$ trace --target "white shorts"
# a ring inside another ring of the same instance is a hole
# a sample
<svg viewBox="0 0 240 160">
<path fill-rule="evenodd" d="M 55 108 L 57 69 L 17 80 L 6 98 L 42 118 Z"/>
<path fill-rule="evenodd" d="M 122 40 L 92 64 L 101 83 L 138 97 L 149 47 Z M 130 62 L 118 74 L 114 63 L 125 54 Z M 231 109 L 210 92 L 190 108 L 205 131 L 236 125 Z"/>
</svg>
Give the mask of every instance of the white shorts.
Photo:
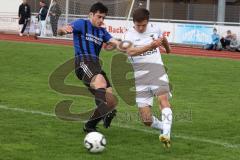
<svg viewBox="0 0 240 160">
<path fill-rule="evenodd" d="M 155 96 L 158 96 L 166 94 L 170 97 L 168 98 L 172 97 L 172 96 L 169 85 L 169 81 L 167 73 L 165 72 L 165 68 L 162 66 L 158 66 L 157 70 L 156 67 L 151 68 L 151 64 L 148 68 L 148 72 L 142 71 L 136 71 L 135 74 L 136 95 L 136 102 L 138 106 L 139 107 L 152 106 L 153 104 L 153 100 Z"/>
<path fill-rule="evenodd" d="M 155 96 L 156 97 L 160 95 L 167 94 L 169 99 L 170 97 L 171 99 L 172 95 L 170 91 L 169 86 L 138 86 L 136 87 L 137 91 L 136 96 L 136 101 L 137 105 L 139 108 L 149 106 L 153 106 L 153 102 Z"/>
</svg>

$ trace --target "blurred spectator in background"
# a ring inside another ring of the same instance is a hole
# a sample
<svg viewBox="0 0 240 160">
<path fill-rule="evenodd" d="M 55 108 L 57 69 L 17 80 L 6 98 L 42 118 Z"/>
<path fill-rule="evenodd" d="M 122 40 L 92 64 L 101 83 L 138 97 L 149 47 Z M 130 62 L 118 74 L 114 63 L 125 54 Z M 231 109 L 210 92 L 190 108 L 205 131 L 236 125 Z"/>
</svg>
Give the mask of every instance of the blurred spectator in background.
<svg viewBox="0 0 240 160">
<path fill-rule="evenodd" d="M 238 40 L 237 39 L 237 35 L 236 34 L 232 34 L 232 41 L 231 39 L 229 50 L 232 51 L 240 51 L 240 44 Z"/>
<path fill-rule="evenodd" d="M 45 0 L 40 0 L 40 8 L 39 12 L 36 17 L 38 18 L 38 21 L 40 21 L 40 35 L 45 33 L 46 23 L 46 17 L 48 12 L 48 8 L 46 4 Z"/>
<path fill-rule="evenodd" d="M 50 16 L 50 21 L 52 29 L 53 35 L 53 36 L 57 36 L 58 22 L 59 18 L 61 14 L 61 10 L 59 5 L 58 4 L 56 0 L 53 0 L 51 5 L 49 14 Z"/>
<path fill-rule="evenodd" d="M 227 34 L 226 37 L 222 37 L 220 41 L 222 45 L 223 49 L 229 49 L 231 40 L 232 40 L 232 35 L 231 30 L 227 30 Z"/>
<path fill-rule="evenodd" d="M 31 15 L 31 11 L 30 7 L 27 2 L 27 0 L 23 0 L 21 6 L 20 4 L 18 12 L 19 22 L 19 36 L 23 36 L 23 34 L 26 28 L 29 21 L 30 21 Z"/>
<path fill-rule="evenodd" d="M 213 30 L 213 33 L 211 37 L 212 37 L 212 42 L 210 44 L 206 44 L 204 47 L 204 49 L 209 50 L 216 50 L 220 51 L 222 48 L 220 41 L 220 37 L 218 33 L 217 34 L 217 30 L 215 27 Z"/>
</svg>

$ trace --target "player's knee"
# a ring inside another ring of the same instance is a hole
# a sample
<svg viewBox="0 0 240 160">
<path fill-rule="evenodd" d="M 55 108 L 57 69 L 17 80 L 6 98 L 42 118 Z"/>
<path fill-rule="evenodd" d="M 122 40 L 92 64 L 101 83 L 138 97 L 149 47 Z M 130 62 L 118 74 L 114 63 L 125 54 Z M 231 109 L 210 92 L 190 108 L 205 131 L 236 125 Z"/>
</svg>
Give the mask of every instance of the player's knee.
<svg viewBox="0 0 240 160">
<path fill-rule="evenodd" d="M 112 108 L 115 108 L 116 107 L 118 102 L 116 96 L 115 96 L 111 93 L 106 92 L 106 97 L 107 105 Z"/>
<path fill-rule="evenodd" d="M 104 81 L 98 80 L 94 80 L 94 81 L 90 83 L 90 86 L 95 89 L 104 88 L 108 87 L 107 86 L 106 82 Z"/>
<path fill-rule="evenodd" d="M 93 85 L 95 89 L 104 88 L 106 88 L 107 84 L 106 86 L 106 83 L 98 82 Z"/>
<path fill-rule="evenodd" d="M 106 88 L 107 86 L 107 85 L 106 81 L 103 76 L 99 74 L 100 75 L 97 75 L 94 77 L 93 78 L 90 85 L 91 85 L 91 87 L 95 89 L 102 88 Z"/>
</svg>

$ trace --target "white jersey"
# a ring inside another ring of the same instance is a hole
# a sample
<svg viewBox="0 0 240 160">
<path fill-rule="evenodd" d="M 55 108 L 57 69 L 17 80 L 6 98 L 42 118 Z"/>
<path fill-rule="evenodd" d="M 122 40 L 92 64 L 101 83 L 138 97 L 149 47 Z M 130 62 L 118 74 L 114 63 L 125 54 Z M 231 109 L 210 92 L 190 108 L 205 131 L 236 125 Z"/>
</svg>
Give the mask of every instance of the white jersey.
<svg viewBox="0 0 240 160">
<path fill-rule="evenodd" d="M 143 33 L 139 33 L 133 28 L 126 32 L 123 38 L 125 41 L 129 41 L 133 43 L 134 46 L 139 47 L 144 46 L 151 43 L 153 40 L 158 38 L 162 36 L 162 33 L 159 27 L 155 25 L 151 24 L 148 24 L 146 31 Z M 134 67 L 134 63 L 155 63 L 164 65 L 163 64 L 159 48 L 158 48 L 150 51 L 149 51 L 137 56 L 129 56 L 129 59 L 130 61 L 133 65 Z"/>
<path fill-rule="evenodd" d="M 148 51 L 137 56 L 129 56 L 129 60 L 133 66 L 134 72 L 135 81 L 136 89 L 136 100 L 138 107 L 153 106 L 153 97 L 156 96 L 167 93 L 171 97 L 168 77 L 165 70 L 161 56 L 159 48 Z M 160 28 L 149 23 L 146 30 L 144 33 L 139 33 L 133 28 L 127 31 L 123 39 L 126 41 L 132 42 L 135 47 L 139 47 L 144 46 L 151 43 L 155 39 L 161 37 L 162 35 Z"/>
</svg>

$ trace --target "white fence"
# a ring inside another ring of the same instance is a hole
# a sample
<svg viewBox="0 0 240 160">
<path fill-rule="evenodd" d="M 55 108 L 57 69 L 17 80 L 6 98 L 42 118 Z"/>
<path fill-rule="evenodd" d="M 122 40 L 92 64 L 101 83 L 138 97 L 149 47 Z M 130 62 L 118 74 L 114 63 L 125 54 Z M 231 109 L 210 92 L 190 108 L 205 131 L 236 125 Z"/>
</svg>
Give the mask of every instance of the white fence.
<svg viewBox="0 0 240 160">
<path fill-rule="evenodd" d="M 6 15 L 1 15 L 0 18 L 0 31 L 5 32 L 17 32 L 18 30 L 18 18 L 16 16 Z"/>
</svg>

